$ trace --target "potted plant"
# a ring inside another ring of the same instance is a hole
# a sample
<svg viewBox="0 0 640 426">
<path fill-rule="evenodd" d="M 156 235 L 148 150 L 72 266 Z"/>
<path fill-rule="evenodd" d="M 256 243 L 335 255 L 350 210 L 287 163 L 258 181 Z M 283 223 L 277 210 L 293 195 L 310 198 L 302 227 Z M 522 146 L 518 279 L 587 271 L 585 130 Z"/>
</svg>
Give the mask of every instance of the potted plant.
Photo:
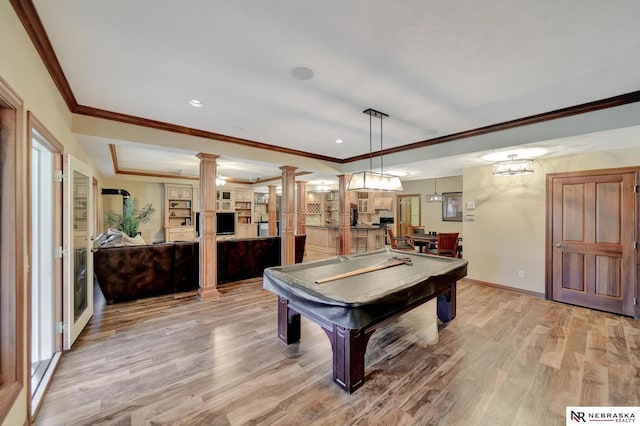
<svg viewBox="0 0 640 426">
<path fill-rule="evenodd" d="M 125 233 L 130 237 L 135 237 L 138 233 L 138 228 L 140 224 L 148 222 L 155 210 L 150 203 L 145 204 L 143 208 L 141 209 L 136 208 L 136 199 L 131 197 L 124 199 L 122 214 L 111 212 L 106 213 L 105 218 L 110 228 L 114 228 Z"/>
</svg>

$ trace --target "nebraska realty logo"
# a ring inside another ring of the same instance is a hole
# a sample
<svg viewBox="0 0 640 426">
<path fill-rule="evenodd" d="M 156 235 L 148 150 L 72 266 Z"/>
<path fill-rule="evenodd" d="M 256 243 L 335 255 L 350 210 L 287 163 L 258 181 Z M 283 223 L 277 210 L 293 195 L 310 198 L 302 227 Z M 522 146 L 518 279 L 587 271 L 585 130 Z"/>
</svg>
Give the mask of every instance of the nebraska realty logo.
<svg viewBox="0 0 640 426">
<path fill-rule="evenodd" d="M 575 425 L 596 422 L 599 424 L 606 423 L 629 423 L 634 424 L 640 416 L 640 407 L 566 407 L 566 425 Z"/>
</svg>

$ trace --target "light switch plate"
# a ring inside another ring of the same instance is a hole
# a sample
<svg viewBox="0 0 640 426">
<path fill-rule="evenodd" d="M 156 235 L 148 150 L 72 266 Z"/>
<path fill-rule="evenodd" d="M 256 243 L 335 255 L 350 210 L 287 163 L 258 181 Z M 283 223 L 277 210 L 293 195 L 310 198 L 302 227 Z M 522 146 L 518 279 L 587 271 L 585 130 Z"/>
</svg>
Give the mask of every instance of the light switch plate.
<svg viewBox="0 0 640 426">
<path fill-rule="evenodd" d="M 468 201 L 466 204 L 466 208 L 469 210 L 471 210 L 475 209 L 475 202 L 473 201 Z"/>
</svg>

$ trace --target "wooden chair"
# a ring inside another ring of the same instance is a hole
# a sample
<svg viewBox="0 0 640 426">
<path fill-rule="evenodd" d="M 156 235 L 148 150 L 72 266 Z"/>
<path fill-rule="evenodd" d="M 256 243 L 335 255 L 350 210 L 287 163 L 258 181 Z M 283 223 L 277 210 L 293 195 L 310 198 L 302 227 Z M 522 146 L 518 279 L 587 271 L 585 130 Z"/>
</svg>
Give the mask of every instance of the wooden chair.
<svg viewBox="0 0 640 426">
<path fill-rule="evenodd" d="M 436 254 L 441 256 L 452 257 L 457 257 L 458 247 L 458 239 L 459 233 L 438 233 L 438 245 L 436 250 Z"/>
<path fill-rule="evenodd" d="M 423 252 L 424 248 L 428 246 L 429 245 L 427 242 L 414 240 L 412 238 L 412 242 L 415 247 L 418 247 L 419 251 L 419 252 Z M 413 231 L 413 234 L 418 235 L 424 235 L 425 233 L 425 227 L 423 226 L 414 226 L 412 227 Z"/>
<path fill-rule="evenodd" d="M 425 227 L 423 226 L 414 226 L 412 227 L 414 235 L 415 234 L 419 234 L 421 235 L 425 234 Z"/>
<path fill-rule="evenodd" d="M 387 233 L 390 244 L 392 249 L 401 250 L 411 251 L 415 251 L 415 247 L 412 243 L 412 241 L 404 237 L 395 237 L 393 232 L 391 228 L 387 228 Z"/>
</svg>

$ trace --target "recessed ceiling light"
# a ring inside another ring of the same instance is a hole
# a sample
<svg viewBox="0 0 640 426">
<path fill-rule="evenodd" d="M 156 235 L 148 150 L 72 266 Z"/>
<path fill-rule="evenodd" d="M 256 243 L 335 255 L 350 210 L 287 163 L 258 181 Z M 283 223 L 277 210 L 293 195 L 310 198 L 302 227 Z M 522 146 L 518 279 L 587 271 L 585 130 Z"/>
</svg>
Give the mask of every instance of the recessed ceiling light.
<svg viewBox="0 0 640 426">
<path fill-rule="evenodd" d="M 336 139 L 335 142 L 337 144 L 342 144 L 343 142 L 343 140 L 341 139 Z"/>
<path fill-rule="evenodd" d="M 298 67 L 294 67 L 291 71 L 291 75 L 296 79 L 301 80 L 309 80 L 313 78 L 314 76 L 314 72 L 311 68 L 303 66 L 296 66 Z"/>
<path fill-rule="evenodd" d="M 200 108 L 204 106 L 202 102 L 198 100 L 194 99 L 192 99 L 188 101 L 189 105 L 196 108 Z"/>
</svg>

